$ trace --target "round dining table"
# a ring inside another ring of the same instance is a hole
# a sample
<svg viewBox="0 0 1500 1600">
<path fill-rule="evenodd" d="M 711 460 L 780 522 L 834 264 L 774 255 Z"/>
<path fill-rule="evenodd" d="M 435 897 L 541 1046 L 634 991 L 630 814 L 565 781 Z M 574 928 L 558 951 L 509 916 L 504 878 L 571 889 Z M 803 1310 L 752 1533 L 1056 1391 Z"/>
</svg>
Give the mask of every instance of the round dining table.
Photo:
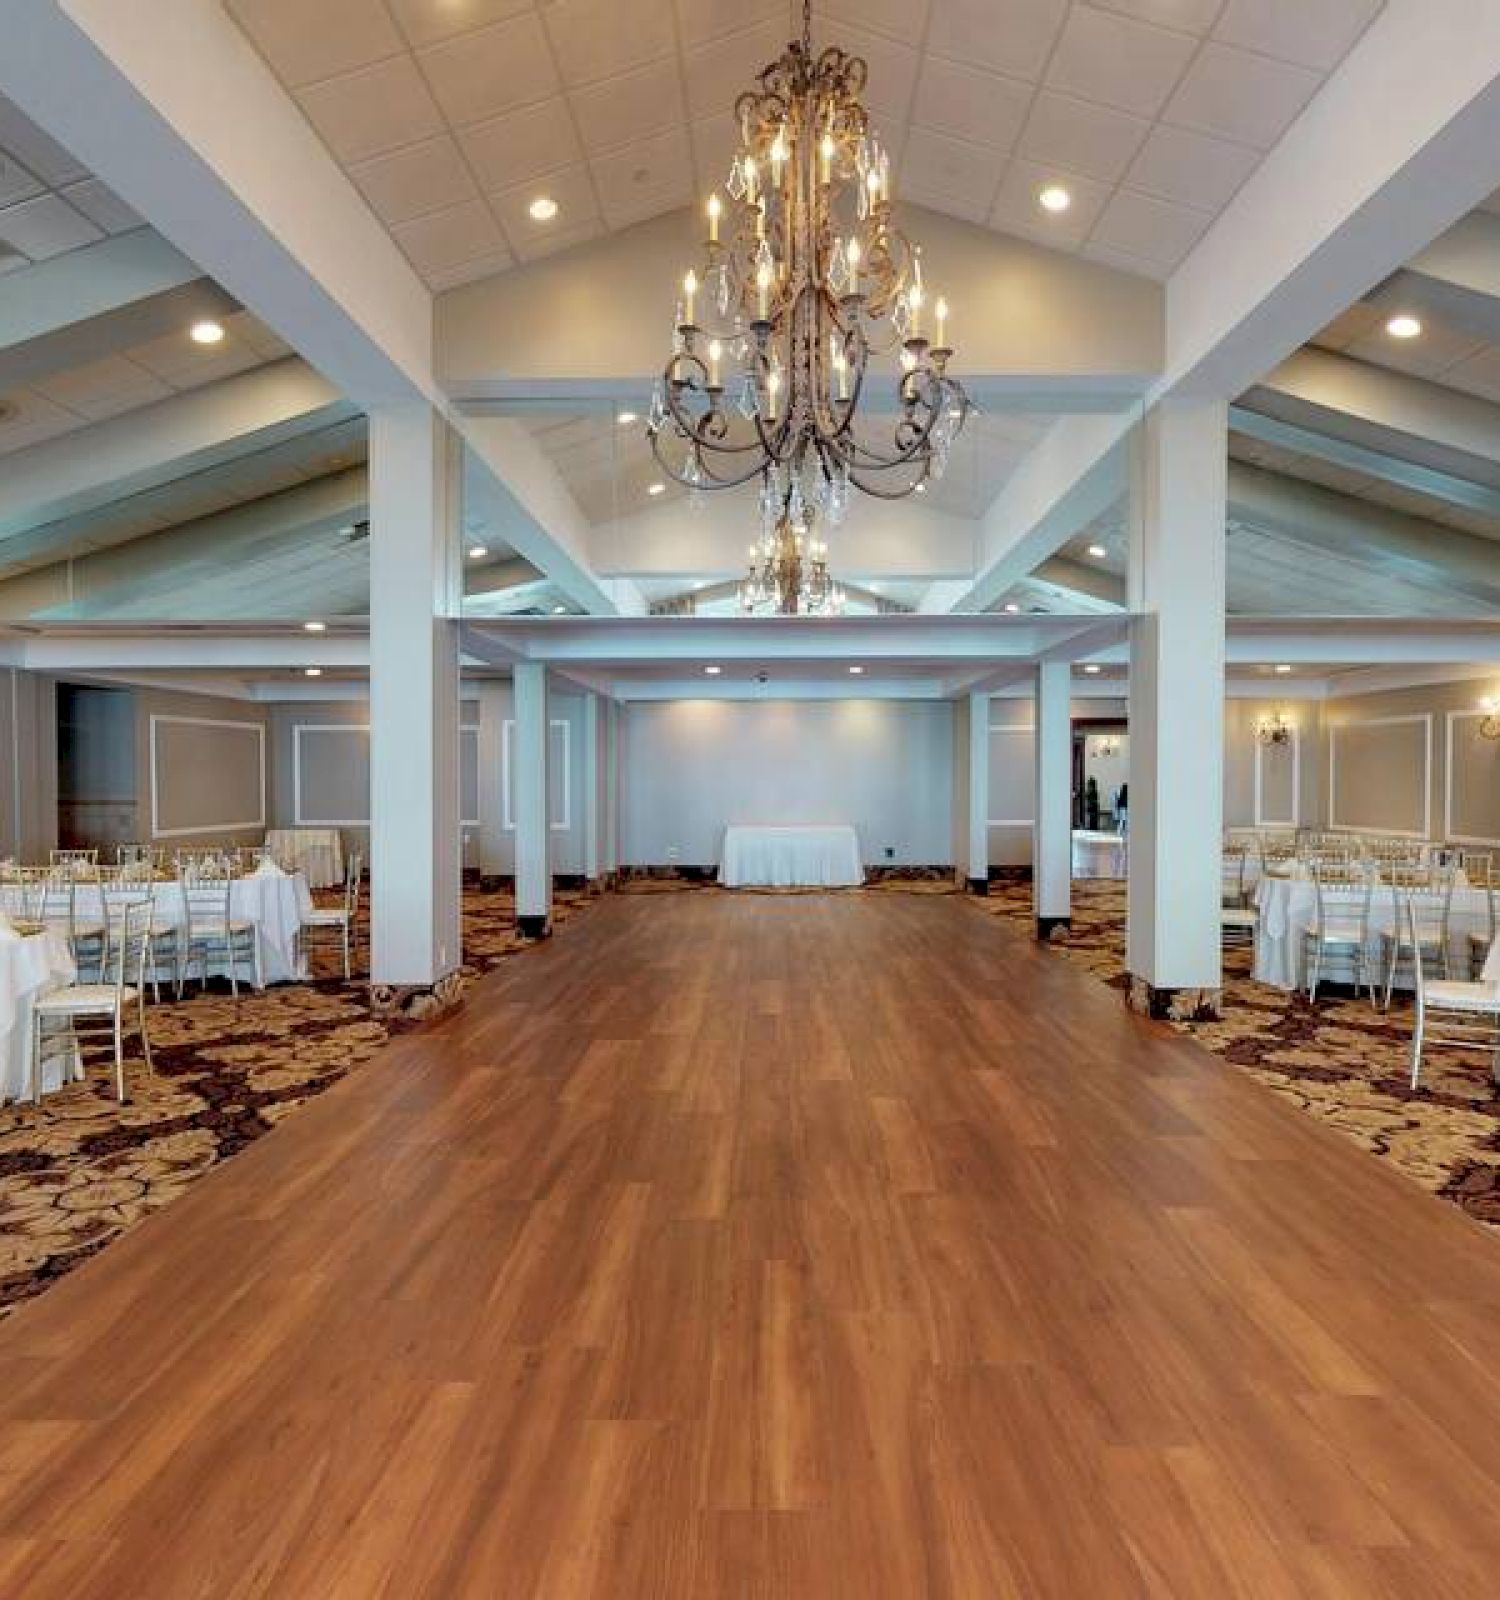
<svg viewBox="0 0 1500 1600">
<path fill-rule="evenodd" d="M 0 926 L 0 1101 L 25 1098 L 29 1092 L 29 1054 L 33 1004 L 41 995 L 73 981 L 76 970 L 63 934 L 54 929 L 22 934 L 7 922 Z M 63 1052 L 51 1052 L 44 1062 L 44 1090 L 57 1089 L 67 1070 L 77 1071 L 77 1055 L 70 1058 Z"/>
</svg>

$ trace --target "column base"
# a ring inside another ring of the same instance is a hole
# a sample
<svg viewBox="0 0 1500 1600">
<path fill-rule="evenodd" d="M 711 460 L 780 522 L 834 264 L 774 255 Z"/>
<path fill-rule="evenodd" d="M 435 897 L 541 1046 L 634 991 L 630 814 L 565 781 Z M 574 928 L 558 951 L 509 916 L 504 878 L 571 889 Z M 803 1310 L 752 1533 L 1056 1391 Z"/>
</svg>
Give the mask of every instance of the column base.
<svg viewBox="0 0 1500 1600">
<path fill-rule="evenodd" d="M 430 984 L 391 984 L 371 983 L 368 990 L 370 1007 L 373 1015 L 399 1021 L 416 1022 L 429 1020 L 459 1004 L 465 984 L 461 973 L 455 970 Z"/>
<path fill-rule="evenodd" d="M 516 919 L 517 930 L 521 937 L 532 940 L 538 940 L 549 937 L 552 931 L 550 914 L 541 914 L 537 915 L 518 915 Z"/>
<path fill-rule="evenodd" d="M 972 876 L 966 879 L 965 885 L 967 892 L 975 895 L 984 896 L 989 895 L 989 881 L 987 877 L 981 878 Z"/>
<path fill-rule="evenodd" d="M 1065 933 L 1071 933 L 1071 917 L 1067 915 L 1061 916 L 1044 916 L 1038 915 L 1035 920 L 1035 936 L 1039 942 L 1049 942 L 1055 933 L 1060 930 Z"/>
<path fill-rule="evenodd" d="M 1218 1021 L 1223 1015 L 1222 988 L 1158 987 L 1132 973 L 1129 978 L 1125 1004 L 1133 1011 L 1155 1019 L 1173 1021 Z"/>
</svg>

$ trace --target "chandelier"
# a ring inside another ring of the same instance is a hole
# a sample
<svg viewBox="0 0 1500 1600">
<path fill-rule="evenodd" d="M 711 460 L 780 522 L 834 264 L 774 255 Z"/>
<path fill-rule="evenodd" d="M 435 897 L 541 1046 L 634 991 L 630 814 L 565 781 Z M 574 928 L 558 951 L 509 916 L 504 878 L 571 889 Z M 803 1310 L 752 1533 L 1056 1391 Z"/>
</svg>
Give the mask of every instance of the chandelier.
<svg viewBox="0 0 1500 1600">
<path fill-rule="evenodd" d="M 1270 714 L 1258 717 L 1254 725 L 1254 736 L 1262 746 L 1273 747 L 1283 746 L 1290 743 L 1295 731 L 1295 724 L 1279 708 Z"/>
<path fill-rule="evenodd" d="M 941 476 L 972 403 L 950 375 L 949 308 L 941 296 L 930 302 L 920 252 L 891 220 L 890 165 L 861 101 L 867 64 L 837 48 L 812 52 L 810 0 L 804 0 L 802 33 L 735 103 L 741 143 L 728 175 L 727 198 L 708 197 L 702 262 L 682 279 L 670 356 L 655 387 L 647 432 L 661 468 L 695 493 L 761 481 L 761 538 L 744 589 L 752 589 L 767 557 L 799 532 L 806 542 L 815 523 L 842 524 L 853 488 L 886 499 L 899 499 Z M 880 383 L 873 364 L 889 361 L 887 398 L 872 408 Z M 803 588 L 776 582 L 781 608 Z"/>
<path fill-rule="evenodd" d="M 1479 731 L 1482 737 L 1492 740 L 1500 740 L 1500 696 L 1486 696 L 1480 700 L 1480 718 Z"/>
<path fill-rule="evenodd" d="M 845 590 L 830 577 L 827 542 L 810 535 L 807 527 L 797 527 L 785 512 L 777 519 L 774 528 L 749 548 L 749 572 L 738 589 L 741 609 L 750 614 L 801 614 L 825 616 L 842 614 L 845 606 Z"/>
</svg>

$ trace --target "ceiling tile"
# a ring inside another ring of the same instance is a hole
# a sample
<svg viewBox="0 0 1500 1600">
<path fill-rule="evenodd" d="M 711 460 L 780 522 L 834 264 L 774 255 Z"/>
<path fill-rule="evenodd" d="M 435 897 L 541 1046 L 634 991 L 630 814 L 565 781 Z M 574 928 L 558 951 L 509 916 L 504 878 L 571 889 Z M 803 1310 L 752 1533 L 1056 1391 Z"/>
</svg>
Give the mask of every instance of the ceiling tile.
<svg viewBox="0 0 1500 1600">
<path fill-rule="evenodd" d="M 1013 0 L 1006 5 L 1003 20 L 997 17 L 994 0 L 943 0 L 933 9 L 927 47 L 936 55 L 1031 81 L 1039 80 L 1068 11 L 1068 0 Z"/>
<path fill-rule="evenodd" d="M 839 31 L 838 46 L 866 60 L 869 74 L 864 100 L 883 138 L 886 130 L 878 124 L 906 119 L 915 89 L 919 60 L 916 49 L 864 30 L 844 26 Z"/>
<path fill-rule="evenodd" d="M 1145 139 L 1150 123 L 1109 108 L 1044 89 L 1036 96 L 1016 153 L 1041 165 L 1053 165 L 1106 181 L 1117 181 Z"/>
<path fill-rule="evenodd" d="M 568 108 L 561 96 L 461 130 L 458 139 L 485 192 L 497 192 L 545 172 L 575 164 L 584 158 Z"/>
<path fill-rule="evenodd" d="M 124 233 L 145 225 L 144 219 L 97 178 L 90 178 L 69 185 L 61 191 L 65 200 L 108 234 Z"/>
<path fill-rule="evenodd" d="M 691 128 L 692 150 L 696 172 L 695 191 L 704 196 L 726 185 L 730 166 L 738 150 L 739 132 L 733 116 L 725 115 L 696 121 Z"/>
<path fill-rule="evenodd" d="M 1309 70 L 1212 42 L 1204 46 L 1162 115 L 1167 122 L 1231 139 L 1264 150 L 1274 144 L 1320 85 L 1320 76 Z"/>
<path fill-rule="evenodd" d="M 442 133 L 443 120 L 410 56 L 404 56 L 301 90 L 297 99 L 338 160 L 350 164 Z"/>
<path fill-rule="evenodd" d="M 403 32 L 414 47 L 432 44 L 498 21 L 503 21 L 533 10 L 532 0 L 386 0 Z"/>
<path fill-rule="evenodd" d="M 774 52 L 778 55 L 791 36 L 790 14 L 786 0 L 676 0 L 678 29 L 684 48 L 689 49 L 726 34 L 743 31 L 752 24 L 774 21 L 782 35 Z"/>
<path fill-rule="evenodd" d="M 957 212 L 972 221 L 985 221 L 1005 160 L 997 151 L 924 129 L 914 129 L 908 138 L 899 174 L 899 190 L 904 199 Z"/>
<path fill-rule="evenodd" d="M 75 430 L 82 425 L 80 418 L 70 411 L 54 403 L 34 389 L 20 388 L 0 394 L 0 454 L 7 454 Z"/>
<path fill-rule="evenodd" d="M 517 241 L 517 256 L 520 261 L 529 263 L 574 247 L 601 236 L 604 231 L 603 221 L 596 219 L 544 235 L 537 235 Z"/>
<path fill-rule="evenodd" d="M 736 97 L 751 87 L 757 71 L 777 58 L 785 43 L 784 15 L 775 20 L 720 37 L 687 51 L 684 64 L 689 114 L 695 118 L 731 113 Z"/>
<path fill-rule="evenodd" d="M 1191 131 L 1159 124 L 1154 128 L 1126 174 L 1125 182 L 1133 189 L 1205 210 L 1216 211 L 1225 205 L 1259 163 L 1260 153 L 1250 148 Z"/>
<path fill-rule="evenodd" d="M 401 52 L 404 43 L 381 0 L 226 0 L 228 10 L 288 87 L 299 87 L 363 67 Z"/>
<path fill-rule="evenodd" d="M 257 318 L 252 312 L 243 309 L 222 318 L 224 325 L 231 335 L 251 349 L 264 361 L 278 360 L 293 354 L 292 347 Z"/>
<path fill-rule="evenodd" d="M 680 130 L 684 119 L 677 62 L 670 58 L 570 92 L 568 97 L 587 154 L 599 154 L 669 129 Z"/>
<path fill-rule="evenodd" d="M 1110 195 L 1110 187 L 1080 175 L 1064 173 L 1019 159 L 1011 161 L 1001 180 L 989 223 L 992 227 L 1064 249 L 1081 242 L 1088 233 Z M 1042 188 L 1057 181 L 1065 184 L 1072 196 L 1072 204 L 1066 212 L 1054 216 L 1042 210 L 1035 197 Z"/>
<path fill-rule="evenodd" d="M 460 126 L 490 118 L 523 105 L 544 100 L 558 92 L 559 83 L 551 52 L 538 17 L 530 13 L 418 51 L 417 59 L 439 105 L 453 123 Z"/>
<path fill-rule="evenodd" d="M 45 186 L 20 163 L 12 158 L 4 151 L 0 149 L 0 207 L 30 198 L 41 193 Z"/>
<path fill-rule="evenodd" d="M 353 165 L 349 172 L 373 209 L 387 224 L 405 221 L 430 211 L 452 207 L 478 197 L 474 181 L 453 139 L 446 135 Z"/>
<path fill-rule="evenodd" d="M 178 390 L 186 390 L 205 386 L 242 372 L 250 370 L 262 364 L 256 353 L 244 344 L 226 341 L 230 346 L 221 345 L 213 347 L 212 353 L 177 371 L 168 381 Z"/>
<path fill-rule="evenodd" d="M 50 376 L 34 385 L 46 398 L 69 410 L 93 420 L 170 396 L 174 392 L 167 384 L 138 364 L 122 356 L 112 356 Z"/>
<path fill-rule="evenodd" d="M 847 23 L 878 32 L 913 46 L 920 45 L 931 8 L 941 9 L 946 0 L 820 0 L 815 7 L 813 41 L 815 49 L 831 46 L 843 47 Z"/>
<path fill-rule="evenodd" d="M 590 166 L 609 227 L 620 228 L 689 203 L 692 197 L 692 173 L 685 142 L 674 134 L 663 134 L 590 161 Z"/>
<path fill-rule="evenodd" d="M 1034 91 L 1030 85 L 929 55 L 922 69 L 913 110 L 913 125 L 1008 152 L 1013 148 L 1023 125 Z"/>
<path fill-rule="evenodd" d="M 509 251 L 501 251 L 492 255 L 478 258 L 445 268 L 434 268 L 423 272 L 423 277 L 433 292 L 439 293 L 493 276 L 510 268 L 515 262 Z"/>
<path fill-rule="evenodd" d="M 1104 208 L 1090 236 L 1091 243 L 1126 252 L 1144 261 L 1158 262 L 1169 267 L 1175 266 L 1199 239 L 1212 220 L 1210 215 L 1149 196 L 1120 189 Z"/>
<path fill-rule="evenodd" d="M 124 351 L 127 359 L 175 388 L 190 386 L 193 372 L 210 365 L 222 354 L 238 353 L 254 354 L 248 345 L 231 336 L 215 346 L 199 345 L 190 339 L 185 330 L 165 334 Z"/>
<path fill-rule="evenodd" d="M 84 179 L 90 175 L 65 149 L 28 119 L 15 104 L 0 94 L 0 147 L 46 184 L 56 186 Z"/>
<path fill-rule="evenodd" d="M 494 258 L 508 253 L 507 244 L 488 206 L 480 201 L 472 201 L 394 226 L 391 233 L 420 272 L 441 272 L 481 258 Z"/>
<path fill-rule="evenodd" d="M 1326 72 L 1338 64 L 1381 9 L 1381 0 L 1242 0 L 1228 0 L 1214 31 L 1215 39 Z"/>
<path fill-rule="evenodd" d="M 1342 312 L 1316 334 L 1311 342 L 1327 349 L 1341 350 L 1376 327 L 1383 319 L 1381 312 L 1375 307 L 1362 302 L 1357 302 Z"/>
<path fill-rule="evenodd" d="M 1173 269 L 1158 261 L 1147 260 L 1128 252 L 1114 249 L 1106 245 L 1090 242 L 1083 246 L 1080 253 L 1084 258 L 1103 266 L 1159 281 L 1165 281 Z"/>
<path fill-rule="evenodd" d="M 102 231 L 58 196 L 48 193 L 0 210 L 0 240 L 34 261 L 43 260 L 102 238 Z"/>
<path fill-rule="evenodd" d="M 545 175 L 545 181 L 526 183 L 489 196 L 491 205 L 509 240 L 518 252 L 562 235 L 597 227 L 600 221 L 591 178 L 586 166 L 580 164 Z M 557 203 L 558 213 L 552 222 L 538 222 L 529 215 L 530 204 L 542 194 Z"/>
<path fill-rule="evenodd" d="M 1224 0 L 1084 0 L 1095 9 L 1117 13 L 1142 21 L 1202 36 L 1209 31 L 1223 6 Z"/>
<path fill-rule="evenodd" d="M 557 0 L 542 12 L 564 82 L 572 88 L 639 66 L 672 53 L 676 47 L 671 7 L 658 0 Z"/>
<path fill-rule="evenodd" d="M 1430 317 L 1423 319 L 1423 330 L 1419 337 L 1405 340 L 1392 338 L 1384 329 L 1385 313 L 1378 315 L 1375 327 L 1347 345 L 1346 352 L 1351 357 L 1389 369 L 1427 378 L 1437 378 L 1455 366 L 1481 353 L 1488 347 L 1485 340 L 1438 322 Z"/>
<path fill-rule="evenodd" d="M 1046 73 L 1047 86 L 1141 116 L 1154 116 L 1167 100 L 1197 46 L 1192 38 L 1110 13 L 1075 7 L 1069 17 Z"/>
</svg>

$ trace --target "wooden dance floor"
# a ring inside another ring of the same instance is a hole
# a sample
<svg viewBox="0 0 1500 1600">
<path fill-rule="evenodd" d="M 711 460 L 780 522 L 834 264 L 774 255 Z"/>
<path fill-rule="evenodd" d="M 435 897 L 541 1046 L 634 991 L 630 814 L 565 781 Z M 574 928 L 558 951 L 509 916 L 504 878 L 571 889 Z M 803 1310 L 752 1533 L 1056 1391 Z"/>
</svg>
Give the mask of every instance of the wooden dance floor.
<svg viewBox="0 0 1500 1600">
<path fill-rule="evenodd" d="M 409 1036 L 0 1327 L 0 1595 L 23 1597 L 348 1597 L 864 1600 L 1484 1595 L 1500 1570 L 1500 1241 L 1169 1030 L 1128 1017 L 1118 994 L 955 898 L 896 894 L 778 897 L 691 893 L 612 898 L 478 986 L 460 1014 Z"/>
</svg>

